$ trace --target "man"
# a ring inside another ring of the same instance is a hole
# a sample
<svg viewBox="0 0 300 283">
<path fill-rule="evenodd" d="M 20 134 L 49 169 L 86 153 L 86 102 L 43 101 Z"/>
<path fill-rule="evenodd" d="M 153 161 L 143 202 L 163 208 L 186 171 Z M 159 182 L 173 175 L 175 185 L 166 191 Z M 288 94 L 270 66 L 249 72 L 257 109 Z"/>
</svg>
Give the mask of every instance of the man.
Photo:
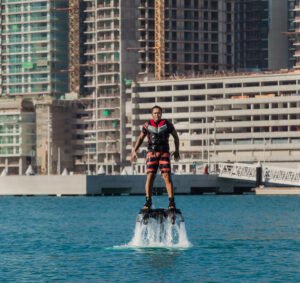
<svg viewBox="0 0 300 283">
<path fill-rule="evenodd" d="M 148 140 L 148 149 L 146 158 L 147 172 L 147 177 L 145 186 L 146 196 L 146 202 L 144 206 L 144 210 L 150 210 L 152 203 L 152 190 L 158 167 L 159 167 L 166 187 L 169 199 L 169 204 L 168 208 L 172 210 L 176 209 L 173 186 L 171 178 L 171 173 L 169 139 L 170 134 L 173 136 L 175 144 L 174 160 L 178 161 L 180 157 L 179 152 L 179 140 L 178 135 L 172 123 L 166 119 L 162 119 L 162 108 L 157 105 L 151 108 L 152 119 L 145 123 L 139 136 L 131 156 L 131 163 L 137 158 L 137 152 L 147 135 Z"/>
</svg>

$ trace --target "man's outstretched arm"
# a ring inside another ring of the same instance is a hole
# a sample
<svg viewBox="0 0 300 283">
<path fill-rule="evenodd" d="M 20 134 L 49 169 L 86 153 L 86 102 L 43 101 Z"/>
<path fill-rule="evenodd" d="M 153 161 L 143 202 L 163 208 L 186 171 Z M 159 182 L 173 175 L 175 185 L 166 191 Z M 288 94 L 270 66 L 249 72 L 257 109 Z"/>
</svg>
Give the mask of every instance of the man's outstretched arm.
<svg viewBox="0 0 300 283">
<path fill-rule="evenodd" d="M 141 132 L 137 140 L 133 151 L 132 150 L 131 159 L 130 157 L 131 162 L 135 161 L 135 160 L 137 157 L 137 152 L 139 148 L 143 142 L 145 137 L 146 136 L 144 132 Z"/>
<path fill-rule="evenodd" d="M 176 161 L 180 159 L 179 148 L 179 138 L 176 130 L 174 128 L 172 132 L 171 131 L 171 135 L 172 135 L 174 139 L 175 149 L 174 156 L 174 160 Z"/>
</svg>

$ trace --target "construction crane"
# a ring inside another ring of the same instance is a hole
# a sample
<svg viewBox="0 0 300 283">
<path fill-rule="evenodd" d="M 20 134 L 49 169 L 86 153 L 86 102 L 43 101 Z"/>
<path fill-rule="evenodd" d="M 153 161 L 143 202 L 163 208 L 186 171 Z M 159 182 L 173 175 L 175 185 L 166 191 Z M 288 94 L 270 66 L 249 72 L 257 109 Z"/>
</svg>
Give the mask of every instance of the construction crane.
<svg viewBox="0 0 300 283">
<path fill-rule="evenodd" d="M 164 18 L 165 12 L 165 0 L 155 0 L 154 6 L 155 14 L 155 49 L 155 78 L 159 80 L 163 78 L 164 78 L 165 74 L 165 16 Z"/>
<path fill-rule="evenodd" d="M 155 78 L 159 80 L 163 79 L 165 76 L 165 0 L 155 0 L 154 5 L 154 12 L 155 10 L 154 19 L 154 32 L 155 36 L 154 41 L 154 47 L 150 47 L 148 46 L 143 48 L 139 47 L 130 47 L 126 49 L 129 50 L 146 50 L 144 51 L 154 50 L 155 64 Z"/>
</svg>

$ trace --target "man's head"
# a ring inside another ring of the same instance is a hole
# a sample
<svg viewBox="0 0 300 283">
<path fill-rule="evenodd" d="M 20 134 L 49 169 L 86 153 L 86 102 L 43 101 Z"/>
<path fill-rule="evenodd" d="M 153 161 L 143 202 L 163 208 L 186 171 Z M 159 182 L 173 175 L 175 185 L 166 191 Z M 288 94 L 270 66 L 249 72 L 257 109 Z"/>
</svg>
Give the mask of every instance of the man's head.
<svg viewBox="0 0 300 283">
<path fill-rule="evenodd" d="M 152 107 L 151 112 L 152 116 L 154 121 L 157 122 L 161 120 L 162 114 L 162 108 L 159 106 L 156 105 Z"/>
</svg>

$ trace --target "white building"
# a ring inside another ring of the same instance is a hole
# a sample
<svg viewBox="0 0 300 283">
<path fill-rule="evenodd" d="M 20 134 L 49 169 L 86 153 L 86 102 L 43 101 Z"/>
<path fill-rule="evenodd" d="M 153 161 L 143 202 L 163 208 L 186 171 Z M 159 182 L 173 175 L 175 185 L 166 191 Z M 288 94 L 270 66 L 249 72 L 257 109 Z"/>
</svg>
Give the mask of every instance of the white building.
<svg viewBox="0 0 300 283">
<path fill-rule="evenodd" d="M 193 162 L 199 163 L 233 162 L 265 162 L 295 167 L 300 161 L 300 72 L 275 72 L 239 74 L 227 76 L 218 74 L 209 77 L 176 79 L 172 80 L 138 82 L 132 89 L 132 123 L 127 127 L 128 133 L 132 130 L 132 134 L 127 135 L 127 161 L 144 122 L 151 118 L 150 109 L 156 104 L 164 108 L 163 116 L 173 122 L 178 132 L 180 138 L 181 164 L 174 164 L 176 170 L 189 172 L 193 170 Z M 137 172 L 142 172 L 143 168 L 139 168 Z M 142 157 L 139 162 L 144 163 Z"/>
</svg>

